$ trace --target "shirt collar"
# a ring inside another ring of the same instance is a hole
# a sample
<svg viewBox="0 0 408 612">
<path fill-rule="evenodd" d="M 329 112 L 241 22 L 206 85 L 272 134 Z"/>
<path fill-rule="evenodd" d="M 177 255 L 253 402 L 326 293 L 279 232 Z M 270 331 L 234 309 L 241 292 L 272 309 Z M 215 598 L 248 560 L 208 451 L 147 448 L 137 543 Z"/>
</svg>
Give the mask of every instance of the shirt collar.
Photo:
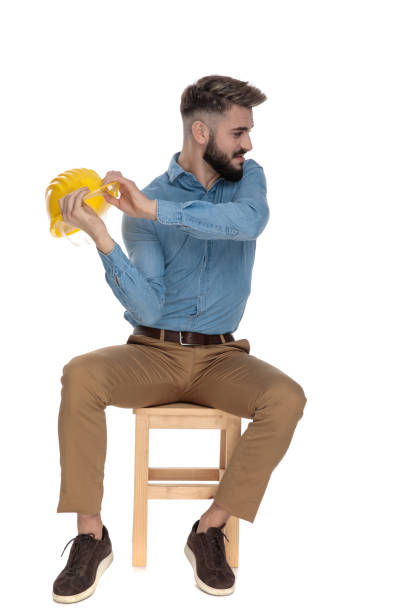
<svg viewBox="0 0 408 612">
<path fill-rule="evenodd" d="M 170 182 L 173 182 L 178 175 L 184 172 L 186 173 L 186 172 L 182 166 L 178 164 L 177 160 L 181 152 L 182 151 L 177 151 L 172 157 L 170 163 L 168 167 L 168 174 Z"/>
<path fill-rule="evenodd" d="M 187 175 L 186 178 L 192 178 L 196 182 L 200 183 L 193 173 L 187 171 L 179 164 L 178 164 L 177 160 L 181 152 L 182 151 L 177 151 L 172 157 L 168 167 L 167 173 L 168 173 L 169 180 L 172 184 L 178 175 L 184 174 L 183 173 Z M 216 182 L 218 182 L 223 177 L 219 177 Z"/>
</svg>

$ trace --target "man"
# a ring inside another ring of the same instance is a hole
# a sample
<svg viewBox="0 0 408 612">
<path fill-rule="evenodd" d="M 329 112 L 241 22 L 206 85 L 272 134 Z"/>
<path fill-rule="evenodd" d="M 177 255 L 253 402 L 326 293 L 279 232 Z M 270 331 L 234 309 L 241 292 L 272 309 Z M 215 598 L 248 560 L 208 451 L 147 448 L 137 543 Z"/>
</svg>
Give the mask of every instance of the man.
<svg viewBox="0 0 408 612">
<path fill-rule="evenodd" d="M 224 76 L 210 74 L 183 90 L 180 107 L 184 132 L 183 151 L 173 154 L 168 169 L 142 190 L 118 171 L 108 171 L 102 183 L 119 182 L 121 198 L 104 197 L 122 211 L 122 234 L 128 257 L 110 236 L 102 219 L 82 200 L 88 188 L 79 189 L 59 200 L 63 219 L 88 233 L 94 240 L 111 290 L 125 309 L 124 317 L 134 328 L 126 344 L 103 348 L 76 357 L 63 367 L 61 402 L 58 425 L 60 449 L 61 487 L 57 512 L 77 512 L 77 531 L 67 564 L 53 584 L 53 599 L 64 602 L 78 601 L 93 593 L 100 575 L 112 561 L 112 545 L 100 515 L 106 448 L 105 406 L 145 407 L 178 401 L 193 402 L 222 410 L 252 420 L 236 447 L 211 505 L 192 526 L 185 549 L 199 587 L 210 594 L 225 595 L 234 591 L 235 576 L 226 561 L 222 529 L 231 515 L 253 522 L 272 472 L 286 452 L 307 400 L 301 386 L 279 369 L 249 354 L 251 349 L 247 339 L 235 340 L 231 332 L 237 330 L 249 295 L 257 239 L 269 220 L 264 169 L 252 159 L 244 160 L 244 155 L 252 149 L 249 132 L 254 126 L 252 108 L 265 100 L 266 96 L 246 82 Z"/>
</svg>

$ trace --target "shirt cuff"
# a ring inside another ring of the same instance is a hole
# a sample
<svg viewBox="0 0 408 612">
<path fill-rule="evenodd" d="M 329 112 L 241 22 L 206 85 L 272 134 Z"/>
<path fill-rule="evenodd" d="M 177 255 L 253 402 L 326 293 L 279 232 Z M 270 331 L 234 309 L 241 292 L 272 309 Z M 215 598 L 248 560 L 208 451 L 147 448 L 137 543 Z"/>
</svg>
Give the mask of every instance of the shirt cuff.
<svg viewBox="0 0 408 612">
<path fill-rule="evenodd" d="M 97 248 L 97 251 L 107 271 L 123 270 L 128 267 L 128 259 L 122 250 L 119 244 L 114 240 L 115 244 L 112 250 L 108 253 L 104 253 Z"/>
<path fill-rule="evenodd" d="M 161 199 L 156 198 L 157 204 L 156 211 L 157 221 L 164 224 L 182 224 L 182 206 L 179 202 L 169 201 Z"/>
</svg>

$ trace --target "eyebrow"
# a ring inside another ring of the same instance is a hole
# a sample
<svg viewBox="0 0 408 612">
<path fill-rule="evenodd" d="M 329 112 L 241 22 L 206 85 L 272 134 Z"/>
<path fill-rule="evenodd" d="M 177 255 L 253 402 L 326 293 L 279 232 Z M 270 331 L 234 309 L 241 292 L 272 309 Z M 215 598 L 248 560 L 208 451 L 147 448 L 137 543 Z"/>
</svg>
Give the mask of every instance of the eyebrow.
<svg viewBox="0 0 408 612">
<path fill-rule="evenodd" d="M 245 126 L 241 126 L 243 127 L 239 127 L 231 129 L 230 132 L 236 131 L 240 130 L 238 131 L 249 131 L 249 129 L 251 129 L 255 126 L 253 126 L 250 128 L 249 128 Z"/>
</svg>

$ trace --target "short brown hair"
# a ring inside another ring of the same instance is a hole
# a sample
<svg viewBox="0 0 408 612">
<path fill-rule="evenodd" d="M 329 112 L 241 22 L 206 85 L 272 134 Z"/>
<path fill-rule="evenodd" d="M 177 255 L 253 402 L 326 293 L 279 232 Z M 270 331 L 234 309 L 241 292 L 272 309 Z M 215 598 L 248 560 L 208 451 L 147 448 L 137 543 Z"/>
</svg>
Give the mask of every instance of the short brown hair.
<svg viewBox="0 0 408 612">
<path fill-rule="evenodd" d="M 248 81 L 243 81 L 226 76 L 216 75 L 210 75 L 201 78 L 194 83 L 185 88 L 181 97 L 180 110 L 185 128 L 190 127 L 194 117 L 198 111 L 204 111 L 205 114 L 221 115 L 230 109 L 233 104 L 239 105 L 249 109 L 262 103 L 267 99 L 266 95 L 257 88 L 248 84 Z"/>
</svg>

